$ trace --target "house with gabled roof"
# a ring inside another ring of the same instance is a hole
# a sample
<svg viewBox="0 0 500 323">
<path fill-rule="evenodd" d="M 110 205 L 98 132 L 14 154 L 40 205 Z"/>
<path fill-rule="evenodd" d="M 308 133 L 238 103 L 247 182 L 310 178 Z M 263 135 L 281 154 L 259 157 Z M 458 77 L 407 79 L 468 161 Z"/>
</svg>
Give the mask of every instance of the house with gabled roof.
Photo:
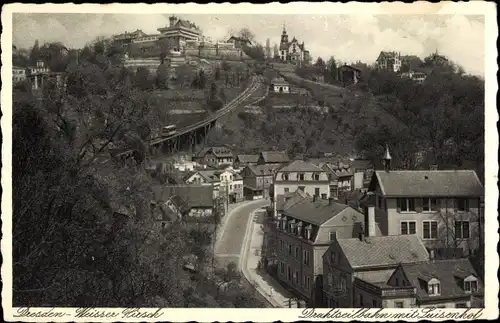
<svg viewBox="0 0 500 323">
<path fill-rule="evenodd" d="M 376 67 L 381 70 L 389 71 L 394 72 L 396 73 L 400 71 L 402 63 L 401 54 L 397 52 L 393 51 L 381 51 L 376 61 Z"/>
<path fill-rule="evenodd" d="M 249 39 L 241 37 L 233 36 L 231 36 L 227 41 L 227 43 L 233 43 L 235 48 L 242 48 L 247 46 L 251 46 L 253 45 L 251 41 Z"/>
<path fill-rule="evenodd" d="M 278 163 L 276 164 L 249 165 L 244 168 L 240 173 L 243 178 L 244 193 L 245 199 L 250 200 L 265 198 L 271 197 L 271 189 L 274 177 L 276 171 L 284 165 Z"/>
<path fill-rule="evenodd" d="M 152 187 L 153 197 L 151 204 L 154 212 L 158 209 L 161 211 L 154 214 L 162 216 L 158 220 L 165 226 L 163 223 L 176 221 L 180 220 L 185 221 L 212 222 L 214 214 L 214 207 L 213 190 L 212 186 L 204 185 L 187 185 L 165 186 L 160 185 Z"/>
<path fill-rule="evenodd" d="M 216 198 L 219 196 L 219 191 L 221 182 L 220 175 L 222 170 L 212 169 L 205 169 L 201 170 L 198 170 L 188 173 L 184 178 L 186 184 L 205 185 L 212 186 L 213 190 L 213 197 Z"/>
<path fill-rule="evenodd" d="M 243 168 L 249 165 L 256 165 L 259 159 L 259 155 L 256 154 L 252 155 L 238 154 L 240 155 L 237 155 L 234 161 L 234 166 L 238 168 Z"/>
<path fill-rule="evenodd" d="M 259 158 L 257 163 L 258 165 L 271 164 L 286 164 L 290 162 L 290 158 L 287 152 L 285 151 L 264 151 L 259 154 Z"/>
<path fill-rule="evenodd" d="M 234 159 L 232 151 L 226 147 L 222 146 L 220 147 L 206 147 L 202 149 L 192 157 L 192 160 L 200 164 L 203 164 L 217 168 L 225 166 L 232 166 Z"/>
<path fill-rule="evenodd" d="M 369 190 L 373 196 L 372 202 L 366 203 L 365 210 L 374 214 L 376 222 L 380 224 L 383 235 L 401 235 L 415 234 L 421 238 L 427 247 L 434 250 L 436 254 L 446 253 L 451 249 L 459 249 L 465 254 L 475 253 L 483 236 L 482 218 L 480 202 L 484 195 L 484 188 L 474 170 L 390 170 L 391 157 L 388 148 L 384 160 L 385 170 L 375 171 L 370 182 Z"/>
<path fill-rule="evenodd" d="M 481 307 L 484 293 L 484 287 L 482 281 L 470 262 L 466 257 L 459 259 L 455 259 L 435 260 L 417 263 L 402 263 L 394 272 L 391 277 L 387 280 L 386 284 L 394 288 L 405 286 L 412 286 L 415 290 L 415 307 L 461 308 Z"/>
<path fill-rule="evenodd" d="M 395 307 L 384 301 L 388 295 L 392 302 L 404 299 L 403 307 L 412 307 L 414 303 L 414 288 L 410 286 L 402 286 L 398 290 L 390 289 L 388 293 L 385 285 L 397 267 L 401 264 L 422 262 L 430 259 L 429 254 L 421 240 L 417 236 L 413 235 L 379 236 L 376 223 L 363 230 L 356 238 L 339 238 L 335 236 L 330 246 L 323 256 L 323 281 L 324 303 L 327 307 L 336 308 L 379 307 Z M 379 287 L 378 296 L 367 294 L 367 283 Z M 371 236 L 366 231 L 374 229 Z"/>
<path fill-rule="evenodd" d="M 334 202 L 333 199 L 323 200 L 299 191 L 292 195 L 286 194 L 283 200 L 279 200 L 279 214 L 275 218 L 275 222 L 273 238 L 276 257 L 275 261 L 278 267 L 278 277 L 280 281 L 291 289 L 310 306 L 320 306 L 323 298 L 322 286 L 323 264 L 322 257 L 335 237 L 349 238 L 358 236 L 362 230 L 363 214 L 349 206 Z"/>
</svg>

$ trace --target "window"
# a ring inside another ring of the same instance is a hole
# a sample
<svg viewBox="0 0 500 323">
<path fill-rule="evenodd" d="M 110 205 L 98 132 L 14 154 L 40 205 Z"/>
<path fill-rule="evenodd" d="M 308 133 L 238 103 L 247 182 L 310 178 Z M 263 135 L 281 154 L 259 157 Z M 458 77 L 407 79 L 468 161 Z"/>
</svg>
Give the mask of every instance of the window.
<svg viewBox="0 0 500 323">
<path fill-rule="evenodd" d="M 295 258 L 298 259 L 299 259 L 299 247 L 297 246 L 295 246 Z"/>
<path fill-rule="evenodd" d="M 399 286 L 399 279 L 397 278 L 395 278 L 395 285 L 398 286 Z"/>
<path fill-rule="evenodd" d="M 305 250 L 303 250 L 303 264 L 308 265 L 309 265 L 310 262 L 309 257 L 309 251 Z"/>
<path fill-rule="evenodd" d="M 310 290 L 312 284 L 311 283 L 311 277 L 307 276 L 303 276 L 305 277 L 305 288 L 306 290 Z"/>
<path fill-rule="evenodd" d="M 469 221 L 455 221 L 455 238 L 458 239 L 469 239 L 470 237 L 470 228 Z"/>
<path fill-rule="evenodd" d="M 281 176 L 283 180 L 288 181 L 289 179 L 289 175 L 287 173 L 283 173 L 282 176 Z"/>
<path fill-rule="evenodd" d="M 440 283 L 436 280 L 431 280 L 428 285 L 428 294 L 431 296 L 436 295 L 440 295 Z M 431 282 L 434 281 L 436 282 Z"/>
<path fill-rule="evenodd" d="M 233 189 L 232 185 L 229 185 L 229 189 L 232 190 Z"/>
<path fill-rule="evenodd" d="M 329 241 L 333 241 L 335 239 L 336 233 L 335 231 L 330 231 L 329 234 Z"/>
<path fill-rule="evenodd" d="M 284 250 L 284 241 L 282 240 L 280 240 L 280 249 L 281 251 Z"/>
<path fill-rule="evenodd" d="M 424 198 L 423 201 L 422 208 L 424 212 L 438 211 L 437 210 L 437 200 L 433 198 Z"/>
<path fill-rule="evenodd" d="M 288 254 L 291 255 L 292 255 L 292 248 L 293 248 L 292 244 L 288 244 Z"/>
<path fill-rule="evenodd" d="M 288 273 L 287 277 L 290 282 L 292 279 L 292 271 L 290 267 L 288 265 L 287 267 L 287 275 Z"/>
<path fill-rule="evenodd" d="M 416 221 L 401 221 L 401 235 L 416 234 Z"/>
<path fill-rule="evenodd" d="M 415 202 L 413 198 L 402 198 L 398 200 L 401 212 L 415 212 Z"/>
<path fill-rule="evenodd" d="M 327 194 L 321 194 L 321 198 L 324 200 L 328 199 L 327 198 Z"/>
<path fill-rule="evenodd" d="M 284 190 L 285 193 L 289 193 L 289 188 L 285 187 Z"/>
<path fill-rule="evenodd" d="M 319 181 L 320 177 L 320 175 L 318 174 L 314 174 L 314 180 Z"/>
<path fill-rule="evenodd" d="M 315 188 L 315 194 L 314 195 L 319 197 L 320 193 L 320 188 Z"/>
<path fill-rule="evenodd" d="M 303 173 L 299 173 L 298 176 L 299 180 L 302 181 L 303 181 L 305 176 L 304 175 Z"/>
<path fill-rule="evenodd" d="M 334 285 L 334 277 L 332 273 L 328 273 L 327 278 L 327 284 L 329 287 L 333 287 Z"/>
<path fill-rule="evenodd" d="M 473 280 L 469 281 L 464 281 L 464 290 L 467 292 L 477 292 L 478 290 L 478 285 L 477 280 Z"/>
<path fill-rule="evenodd" d="M 423 221 L 423 239 L 437 239 L 438 231 L 437 233 L 438 223 L 437 221 Z"/>
<path fill-rule="evenodd" d="M 335 264 L 336 262 L 337 264 L 337 254 L 336 252 L 332 252 L 331 255 L 331 263 Z"/>
<path fill-rule="evenodd" d="M 381 196 L 379 196 L 378 199 L 378 207 L 381 208 L 382 208 L 382 202 L 383 200 Z"/>
<path fill-rule="evenodd" d="M 294 273 L 294 280 L 295 284 L 297 284 L 298 286 L 299 282 L 299 273 L 300 272 L 296 271 Z"/>
<path fill-rule="evenodd" d="M 298 189 L 303 192 L 305 191 L 305 186 L 298 186 Z"/>
<path fill-rule="evenodd" d="M 282 262 L 280 262 L 280 273 L 283 274 L 285 273 L 285 264 Z"/>
<path fill-rule="evenodd" d="M 340 278 L 340 284 L 339 288 L 340 286 L 341 291 L 345 291 L 347 290 L 346 283 L 347 281 L 345 276 L 343 274 Z"/>
<path fill-rule="evenodd" d="M 395 308 L 404 308 L 404 302 L 398 301 L 396 301 L 395 304 Z"/>
<path fill-rule="evenodd" d="M 458 211 L 468 212 L 470 209 L 469 200 L 467 199 L 461 198 L 457 200 L 458 207 Z"/>
</svg>

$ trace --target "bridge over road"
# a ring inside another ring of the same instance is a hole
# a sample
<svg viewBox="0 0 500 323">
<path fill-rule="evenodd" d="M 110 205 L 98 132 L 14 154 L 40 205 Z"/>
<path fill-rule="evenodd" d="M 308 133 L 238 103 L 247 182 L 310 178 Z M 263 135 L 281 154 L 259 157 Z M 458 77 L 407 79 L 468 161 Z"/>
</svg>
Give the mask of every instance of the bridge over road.
<svg viewBox="0 0 500 323">
<path fill-rule="evenodd" d="M 203 142 L 207 136 L 208 132 L 214 127 L 218 119 L 236 109 L 252 103 L 257 100 L 261 99 L 262 94 L 258 95 L 260 90 L 265 86 L 264 80 L 262 76 L 253 76 L 247 88 L 234 99 L 222 108 L 203 120 L 179 129 L 178 128 L 176 133 L 170 136 L 152 139 L 149 143 L 150 153 L 155 156 L 158 153 L 169 153 L 178 151 L 187 150 Z M 134 153 L 134 149 L 123 149 L 119 152 L 112 154 L 116 157 L 124 159 L 131 157 Z"/>
</svg>

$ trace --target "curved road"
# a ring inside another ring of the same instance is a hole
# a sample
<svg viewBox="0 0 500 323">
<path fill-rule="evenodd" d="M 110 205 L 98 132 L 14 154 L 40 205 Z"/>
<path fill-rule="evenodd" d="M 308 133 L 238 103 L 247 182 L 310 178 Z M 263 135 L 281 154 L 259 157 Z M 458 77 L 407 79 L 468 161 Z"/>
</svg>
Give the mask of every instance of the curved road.
<svg viewBox="0 0 500 323">
<path fill-rule="evenodd" d="M 216 256 L 218 266 L 224 267 L 231 262 L 234 262 L 238 266 L 240 254 L 242 253 L 243 243 L 247 229 L 248 219 L 254 211 L 270 204 L 269 200 L 257 200 L 255 201 L 245 202 L 237 207 L 227 214 L 227 218 L 221 228 L 222 232 L 215 246 L 215 258 Z"/>
</svg>

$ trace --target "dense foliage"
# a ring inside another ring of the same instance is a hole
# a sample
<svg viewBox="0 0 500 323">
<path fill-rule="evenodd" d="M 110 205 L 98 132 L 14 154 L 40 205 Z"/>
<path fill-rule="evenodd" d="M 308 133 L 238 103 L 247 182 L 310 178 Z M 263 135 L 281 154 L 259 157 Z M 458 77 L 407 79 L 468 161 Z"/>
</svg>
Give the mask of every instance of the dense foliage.
<svg viewBox="0 0 500 323">
<path fill-rule="evenodd" d="M 46 87 L 41 101 L 27 94 L 15 93 L 13 109 L 13 306 L 172 307 L 259 307 L 263 305 L 251 289 L 234 274 L 234 266 L 212 270 L 212 247 L 215 234 L 212 224 L 174 224 L 160 231 L 150 209 L 151 194 L 150 189 L 155 180 L 144 168 L 136 163 L 117 165 L 110 161 L 102 163 L 101 154 L 113 146 L 130 145 L 143 155 L 136 157 L 139 161 L 147 156 L 143 141 L 156 112 L 151 112 L 150 95 L 138 86 L 145 77 L 145 70 L 136 75 L 116 65 L 115 57 L 104 47 L 103 52 L 97 46 L 88 48 L 78 64 L 68 68 L 67 93 L 57 91 L 55 84 Z M 186 261 L 197 269 L 196 275 L 184 269 Z"/>
</svg>

